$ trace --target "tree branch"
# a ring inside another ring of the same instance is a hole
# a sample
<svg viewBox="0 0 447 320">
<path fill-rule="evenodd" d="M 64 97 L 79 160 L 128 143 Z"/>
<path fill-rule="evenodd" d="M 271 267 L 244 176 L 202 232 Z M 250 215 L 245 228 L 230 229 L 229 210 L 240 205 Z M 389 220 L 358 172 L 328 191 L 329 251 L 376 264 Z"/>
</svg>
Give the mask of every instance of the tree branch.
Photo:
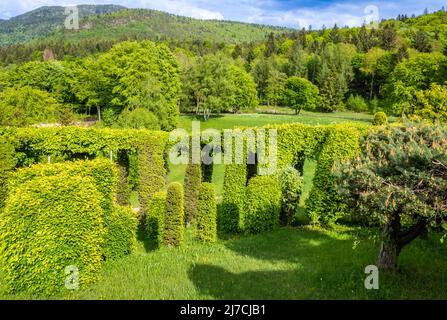
<svg viewBox="0 0 447 320">
<path fill-rule="evenodd" d="M 406 231 L 399 234 L 399 245 L 401 249 L 423 233 L 426 229 L 428 223 L 426 219 L 420 219 L 417 223 L 407 230 Z"/>
</svg>

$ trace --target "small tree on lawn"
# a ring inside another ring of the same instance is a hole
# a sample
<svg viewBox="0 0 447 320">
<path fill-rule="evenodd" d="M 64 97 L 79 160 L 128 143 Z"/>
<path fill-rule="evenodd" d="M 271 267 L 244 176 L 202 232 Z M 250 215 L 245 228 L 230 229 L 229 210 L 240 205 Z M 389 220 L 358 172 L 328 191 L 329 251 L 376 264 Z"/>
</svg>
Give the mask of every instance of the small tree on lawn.
<svg viewBox="0 0 447 320">
<path fill-rule="evenodd" d="M 397 261 L 402 249 L 413 240 L 427 232 L 428 226 L 436 226 L 445 223 L 447 216 L 447 129 L 440 125 L 431 126 L 425 123 L 407 123 L 396 127 L 390 126 L 372 131 L 362 144 L 362 151 L 358 158 L 351 162 L 339 165 L 336 174 L 340 190 L 353 214 L 361 214 L 377 219 L 384 225 L 383 235 L 378 264 L 381 269 L 398 270 Z"/>
<path fill-rule="evenodd" d="M 320 100 L 319 94 L 319 90 L 316 86 L 306 79 L 294 76 L 286 80 L 284 87 L 283 100 L 284 103 L 296 111 L 297 116 L 302 109 L 307 110 L 315 110 Z"/>
</svg>

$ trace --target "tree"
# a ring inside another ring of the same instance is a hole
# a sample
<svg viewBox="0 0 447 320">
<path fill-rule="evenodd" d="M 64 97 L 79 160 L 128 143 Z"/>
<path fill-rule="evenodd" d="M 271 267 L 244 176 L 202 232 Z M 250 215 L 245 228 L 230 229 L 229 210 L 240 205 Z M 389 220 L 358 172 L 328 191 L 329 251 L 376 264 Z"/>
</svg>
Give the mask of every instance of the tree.
<svg viewBox="0 0 447 320">
<path fill-rule="evenodd" d="M 371 79 L 370 88 L 370 101 L 373 97 L 374 82 L 376 77 L 378 66 L 378 60 L 384 56 L 386 52 L 382 49 L 378 48 L 373 48 L 365 54 L 363 62 L 363 64 L 360 70 L 369 75 Z"/>
<path fill-rule="evenodd" d="M 58 102 L 46 92 L 29 87 L 15 87 L 11 88 L 7 88 L 2 92 L 0 94 L 0 125 L 5 126 L 14 126 L 21 127 L 44 122 L 53 122 L 57 120 L 58 112 L 60 106 Z"/>
<path fill-rule="evenodd" d="M 412 102 L 412 106 L 414 115 L 419 116 L 424 119 L 427 119 L 433 121 L 439 121 L 443 123 L 447 123 L 447 87 L 436 84 L 432 84 L 430 89 L 416 92 L 414 101 Z"/>
<path fill-rule="evenodd" d="M 394 49 L 396 47 L 397 41 L 397 31 L 394 24 L 388 23 L 387 22 L 381 30 L 381 47 L 385 50 L 389 51 Z"/>
<path fill-rule="evenodd" d="M 265 57 L 269 57 L 276 53 L 277 49 L 277 47 L 274 33 L 270 33 L 268 37 L 266 46 Z"/>
<path fill-rule="evenodd" d="M 437 226 L 447 219 L 447 157 L 447 129 L 440 125 L 429 125 L 422 123 L 406 123 L 399 126 L 389 126 L 370 133 L 368 137 L 362 144 L 361 153 L 356 159 L 338 166 L 336 177 L 341 194 L 354 215 L 362 215 L 381 222 L 384 226 L 381 247 L 378 262 L 379 267 L 388 270 L 396 270 L 398 266 L 398 258 L 403 248 L 416 238 L 426 233 L 429 226 Z"/>
<path fill-rule="evenodd" d="M 427 53 L 432 51 L 432 46 L 429 38 L 427 34 L 424 30 L 419 29 L 416 33 L 413 42 L 413 47 L 420 52 Z"/>
<path fill-rule="evenodd" d="M 269 106 L 270 104 L 276 107 L 279 103 L 281 99 L 284 86 L 284 83 L 286 79 L 286 75 L 275 68 L 272 68 L 269 77 L 267 81 L 267 96 Z"/>
<path fill-rule="evenodd" d="M 236 66 L 232 66 L 230 72 L 233 83 L 234 93 L 234 100 L 232 109 L 234 113 L 235 112 L 246 109 L 252 109 L 257 107 L 259 103 L 257 97 L 256 84 L 250 74 L 246 72 L 243 68 Z"/>
<path fill-rule="evenodd" d="M 307 110 L 315 110 L 320 102 L 319 89 L 309 81 L 307 79 L 296 77 L 292 77 L 287 79 L 284 86 L 283 100 L 285 104 L 295 110 L 297 115 L 299 114 L 302 109 Z"/>
</svg>

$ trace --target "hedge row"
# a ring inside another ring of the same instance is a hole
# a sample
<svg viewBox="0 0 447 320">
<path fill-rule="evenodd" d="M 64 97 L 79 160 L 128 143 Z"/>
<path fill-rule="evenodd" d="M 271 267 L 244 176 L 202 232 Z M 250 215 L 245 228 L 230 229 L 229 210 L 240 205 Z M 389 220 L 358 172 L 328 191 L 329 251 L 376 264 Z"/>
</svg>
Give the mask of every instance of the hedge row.
<svg viewBox="0 0 447 320">
<path fill-rule="evenodd" d="M 146 233 L 149 239 L 158 247 L 162 244 L 163 240 L 164 226 L 164 218 L 166 207 L 166 201 L 167 193 L 164 191 L 160 191 L 154 195 L 150 203 L 146 216 Z"/>
<path fill-rule="evenodd" d="M 193 164 L 191 163 L 187 165 L 185 174 L 184 183 L 184 192 L 185 190 L 184 199 L 184 203 L 185 221 L 187 224 L 193 222 L 197 216 L 198 202 L 200 187 L 202 180 L 201 164 Z"/>
<path fill-rule="evenodd" d="M 64 281 L 60 282 L 64 274 L 62 268 L 72 265 L 78 268 L 81 285 L 93 282 L 97 279 L 96 270 L 100 269 L 102 259 L 115 259 L 133 251 L 136 244 L 137 219 L 129 207 L 121 207 L 116 204 L 116 186 L 118 179 L 118 170 L 116 165 L 105 159 L 99 159 L 92 161 L 81 161 L 35 166 L 18 170 L 9 177 L 9 195 L 4 212 L 0 215 L 1 224 L 0 231 L 2 235 L 0 257 L 3 272 L 8 289 L 13 292 L 20 291 L 49 295 L 62 290 Z M 24 268 L 29 268 L 29 272 L 24 272 Z M 21 259 L 22 253 L 26 258 Z"/>
<path fill-rule="evenodd" d="M 8 191 L 8 178 L 13 168 L 15 167 L 16 163 L 14 156 L 14 148 L 7 138 L 0 136 L 0 211 L 4 207 L 5 201 L 7 197 Z"/>
<path fill-rule="evenodd" d="M 165 244 L 170 245 L 178 246 L 182 244 L 184 239 L 184 231 L 185 227 L 184 222 L 184 200 L 183 187 L 180 183 L 174 182 L 168 186 L 167 191 L 165 212 L 164 219 L 164 227 L 163 238 Z"/>
<path fill-rule="evenodd" d="M 308 215 L 315 221 L 319 221 L 325 224 L 329 224 L 335 221 L 342 215 L 341 202 L 335 189 L 332 170 L 336 161 L 344 161 L 355 156 L 359 149 L 360 138 L 365 135 L 371 127 L 367 125 L 350 124 L 319 126 L 314 126 L 299 124 L 288 124 L 284 125 L 274 125 L 256 129 L 276 129 L 278 139 L 277 144 L 278 148 L 277 153 L 278 157 L 277 161 L 278 169 L 291 165 L 301 170 L 307 157 L 316 159 L 317 166 L 312 189 L 306 203 Z M 225 167 L 224 187 L 222 207 L 219 211 L 219 229 L 226 232 L 235 232 L 241 229 L 243 214 L 243 201 L 246 196 L 246 180 L 248 169 L 246 164 L 232 164 Z"/>
<path fill-rule="evenodd" d="M 92 283 L 98 279 L 103 254 L 104 236 L 106 232 L 101 205 L 102 195 L 97 189 L 92 178 L 78 175 L 74 176 L 68 173 L 61 173 L 53 176 L 45 176 L 25 182 L 16 187 L 8 199 L 4 210 L 0 215 L 0 264 L 2 268 L 2 281 L 6 286 L 7 290 L 12 293 L 25 292 L 33 294 L 51 295 L 62 291 L 66 280 L 65 267 L 74 266 L 79 270 L 79 286 L 83 286 Z"/>
<path fill-rule="evenodd" d="M 51 156 L 52 161 L 60 161 L 80 159 L 93 159 L 97 157 L 112 157 L 122 164 L 122 157 L 126 165 L 135 165 L 136 169 L 123 167 L 126 171 L 121 172 L 121 179 L 128 180 L 128 173 L 137 173 L 138 177 L 131 177 L 139 193 L 142 215 L 144 215 L 148 204 L 153 195 L 165 187 L 165 178 L 166 172 L 164 156 L 169 134 L 166 132 L 142 130 L 124 130 L 66 127 L 59 128 L 0 128 L 0 136 L 6 136 L 10 138 L 15 148 L 15 157 L 19 167 L 28 166 L 46 160 L 47 156 Z M 117 194 L 126 194 L 128 185 L 121 183 Z M 134 159 L 133 154 L 137 154 L 136 161 L 126 161 L 126 158 Z M 124 195 L 119 201 L 125 203 Z"/>
<path fill-rule="evenodd" d="M 272 230 L 279 225 L 281 206 L 281 202 L 282 196 L 280 187 L 276 176 L 256 176 L 250 180 L 246 192 L 245 211 L 242 222 L 244 230 L 249 233 L 257 233 Z"/>
<path fill-rule="evenodd" d="M 216 195 L 215 188 L 213 184 L 209 183 L 201 183 L 198 200 L 197 227 L 197 239 L 206 242 L 212 242 L 216 241 L 217 237 L 217 228 Z"/>
</svg>

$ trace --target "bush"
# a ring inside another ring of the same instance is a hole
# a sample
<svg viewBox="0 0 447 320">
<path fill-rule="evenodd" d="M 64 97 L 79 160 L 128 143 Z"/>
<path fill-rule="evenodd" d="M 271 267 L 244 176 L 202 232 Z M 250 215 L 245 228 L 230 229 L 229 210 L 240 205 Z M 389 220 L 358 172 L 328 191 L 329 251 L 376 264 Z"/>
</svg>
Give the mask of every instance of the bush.
<svg viewBox="0 0 447 320">
<path fill-rule="evenodd" d="M 184 197 L 184 205 L 185 219 L 187 224 L 193 222 L 197 215 L 198 205 L 199 192 L 200 186 L 202 180 L 201 175 L 201 164 L 193 164 L 191 163 L 187 165 L 184 181 L 185 194 Z"/>
<path fill-rule="evenodd" d="M 363 112 L 368 111 L 368 105 L 364 99 L 364 98 L 359 95 L 353 95 L 351 94 L 347 100 L 346 103 L 346 108 L 349 110 L 357 112 Z"/>
<path fill-rule="evenodd" d="M 372 124 L 376 126 L 386 125 L 388 121 L 387 116 L 384 112 L 377 112 L 374 116 L 374 118 Z"/>
<path fill-rule="evenodd" d="M 218 226 L 220 231 L 230 233 L 238 232 L 240 228 L 239 224 L 244 210 L 243 206 L 244 204 L 247 175 L 246 165 L 239 165 L 234 164 L 225 166 L 223 193 L 223 201 L 218 214 Z"/>
<path fill-rule="evenodd" d="M 283 225 L 290 225 L 299 208 L 301 195 L 302 193 L 303 179 L 299 171 L 291 166 L 287 166 L 280 172 L 279 181 L 281 187 L 282 193 L 282 204 L 280 220 Z"/>
<path fill-rule="evenodd" d="M 174 182 L 168 186 L 166 200 L 166 207 L 164 221 L 164 231 L 163 236 L 165 244 L 170 245 L 178 246 L 183 243 L 184 235 L 184 208 L 183 187 L 180 183 Z"/>
<path fill-rule="evenodd" d="M 216 197 L 215 188 L 213 184 L 209 183 L 202 183 L 200 186 L 200 191 L 198 201 L 197 229 L 197 238 L 202 241 L 208 242 L 212 242 L 216 241 L 217 235 L 217 218 Z"/>
<path fill-rule="evenodd" d="M 66 278 L 65 267 L 74 266 L 79 269 L 79 286 L 83 287 L 97 280 L 101 266 L 105 230 L 101 205 L 101 195 L 96 189 L 94 182 L 91 178 L 66 174 L 60 174 L 49 177 L 44 177 L 23 183 L 11 192 L 4 210 L 0 215 L 0 264 L 2 268 L 2 281 L 10 293 L 23 292 L 34 294 L 51 295 L 59 292 L 63 289 Z"/>
<path fill-rule="evenodd" d="M 136 129 L 160 130 L 159 120 L 153 113 L 143 108 L 137 108 L 131 111 L 126 110 L 121 113 L 119 117 L 117 122 L 119 127 L 123 128 Z"/>
<path fill-rule="evenodd" d="M 0 136 L 0 156 L 1 154 L 0 161 L 0 211 L 3 207 L 8 193 L 8 178 L 11 171 L 16 165 L 16 161 L 14 155 L 15 150 L 11 143 L 10 144 L 6 137 Z"/>
<path fill-rule="evenodd" d="M 105 249 L 105 255 L 106 259 L 111 260 L 118 259 L 135 251 L 136 247 L 136 237 L 138 226 L 138 220 L 136 215 L 131 208 L 117 205 L 114 205 L 112 212 L 108 215 L 106 215 L 104 220 L 106 228 L 105 243 L 104 247 Z"/>
<path fill-rule="evenodd" d="M 274 229 L 279 224 L 279 220 L 281 208 L 281 189 L 275 177 L 271 176 L 258 176 L 251 179 L 248 184 L 245 205 L 245 214 L 243 218 L 243 225 L 246 232 L 253 233 L 258 233 Z"/>
<path fill-rule="evenodd" d="M 155 194 L 152 199 L 149 206 L 148 211 L 146 215 L 146 233 L 149 239 L 158 247 L 160 246 L 163 241 L 164 223 L 164 219 L 166 207 L 166 199 L 167 195 L 165 191 L 162 191 Z"/>
</svg>

